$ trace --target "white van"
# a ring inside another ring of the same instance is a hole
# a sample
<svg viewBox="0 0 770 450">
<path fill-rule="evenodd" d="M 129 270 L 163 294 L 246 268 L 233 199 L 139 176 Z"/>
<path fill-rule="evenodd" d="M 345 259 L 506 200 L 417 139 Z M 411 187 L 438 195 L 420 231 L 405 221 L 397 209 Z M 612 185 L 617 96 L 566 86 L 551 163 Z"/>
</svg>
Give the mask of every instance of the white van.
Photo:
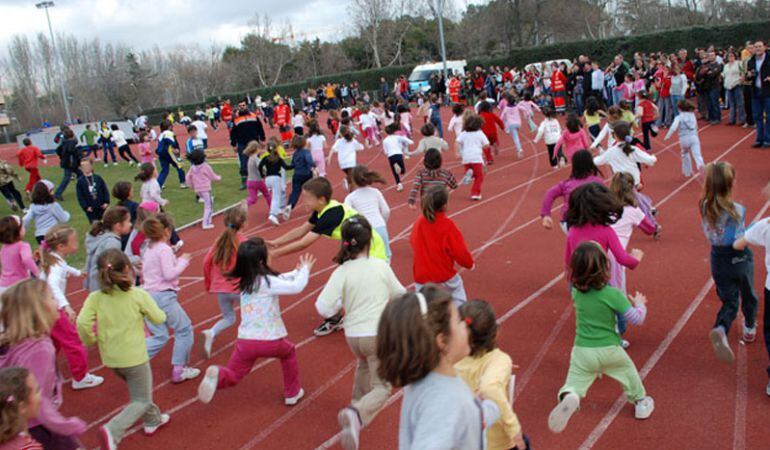
<svg viewBox="0 0 770 450">
<path fill-rule="evenodd" d="M 429 82 L 431 75 L 443 72 L 443 62 L 436 62 L 434 63 L 421 64 L 415 67 L 408 78 L 410 92 L 413 94 L 422 93 L 424 94 L 430 92 L 430 84 Z M 450 76 L 453 74 L 464 74 L 467 64 L 465 60 L 455 60 L 451 61 L 446 61 L 447 70 Z"/>
</svg>

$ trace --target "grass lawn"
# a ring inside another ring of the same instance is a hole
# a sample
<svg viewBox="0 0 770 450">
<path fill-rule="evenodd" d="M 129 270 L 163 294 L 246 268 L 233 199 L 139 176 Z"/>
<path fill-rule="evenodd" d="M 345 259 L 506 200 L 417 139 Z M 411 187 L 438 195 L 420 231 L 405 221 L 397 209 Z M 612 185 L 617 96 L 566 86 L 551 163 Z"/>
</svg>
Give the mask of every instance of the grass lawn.
<svg viewBox="0 0 770 450">
<path fill-rule="evenodd" d="M 203 204 L 196 202 L 194 193 L 190 189 L 180 190 L 176 173 L 171 170 L 162 196 L 170 201 L 165 210 L 173 216 L 177 227 L 201 218 L 203 211 Z M 209 161 L 214 171 L 222 177 L 222 181 L 213 184 L 214 210 L 218 210 L 245 198 L 245 192 L 240 191 L 240 179 L 237 160 L 233 158 L 213 159 Z M 82 267 L 85 262 L 85 252 L 83 241 L 85 234 L 90 228 L 85 214 L 78 204 L 75 191 L 75 182 L 73 179 L 64 194 L 64 202 L 61 202 L 62 207 L 71 214 L 70 224 L 78 231 L 81 245 L 77 254 L 69 258 L 68 262 L 74 267 Z M 124 162 L 116 166 L 105 167 L 97 161 L 94 166 L 95 172 L 103 177 L 110 190 L 116 181 L 131 181 L 135 184 L 132 196 L 134 201 L 140 202 L 139 193 L 141 182 L 133 180 L 138 170 Z M 41 177 L 52 181 L 57 187 L 61 180 L 62 172 L 58 165 L 54 166 L 50 162 L 46 165 L 40 164 Z M 15 182 L 16 188 L 22 192 L 28 178 L 27 172 L 19 168 L 15 168 L 24 182 Z M 33 225 L 27 230 L 25 240 L 31 243 L 34 250 L 37 246 Z M 6 201 L 0 201 L 0 215 L 12 214 Z M 189 167 L 189 162 L 184 162 L 185 172 Z M 115 204 L 117 200 L 113 199 L 111 203 Z M 27 207 L 29 203 L 25 198 Z"/>
</svg>

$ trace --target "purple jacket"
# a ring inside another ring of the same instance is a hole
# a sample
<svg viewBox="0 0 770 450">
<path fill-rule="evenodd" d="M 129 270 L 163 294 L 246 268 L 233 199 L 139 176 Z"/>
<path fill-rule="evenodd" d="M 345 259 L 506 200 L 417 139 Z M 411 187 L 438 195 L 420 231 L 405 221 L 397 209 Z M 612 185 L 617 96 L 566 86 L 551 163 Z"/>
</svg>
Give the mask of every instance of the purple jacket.
<svg viewBox="0 0 770 450">
<path fill-rule="evenodd" d="M 602 184 L 603 180 L 596 176 L 592 175 L 583 179 L 575 179 L 571 178 L 564 180 L 553 186 L 547 191 L 542 202 L 540 215 L 543 217 L 550 216 L 552 207 L 555 200 L 559 197 L 563 197 L 563 201 L 560 216 L 562 221 L 567 211 L 569 198 L 569 197 L 573 190 L 586 183 L 595 182 Z"/>
<path fill-rule="evenodd" d="M 65 418 L 58 410 L 62 403 L 61 386 L 61 380 L 56 370 L 55 357 L 56 353 L 53 343 L 49 337 L 29 338 L 14 346 L 7 346 L 0 348 L 0 368 L 17 367 L 24 367 L 34 374 L 41 389 L 42 396 L 40 411 L 37 418 L 32 421 L 27 425 L 31 428 L 38 425 L 42 425 L 51 432 L 64 436 L 76 436 L 85 432 L 86 425 L 84 421 L 76 417 Z"/>
</svg>

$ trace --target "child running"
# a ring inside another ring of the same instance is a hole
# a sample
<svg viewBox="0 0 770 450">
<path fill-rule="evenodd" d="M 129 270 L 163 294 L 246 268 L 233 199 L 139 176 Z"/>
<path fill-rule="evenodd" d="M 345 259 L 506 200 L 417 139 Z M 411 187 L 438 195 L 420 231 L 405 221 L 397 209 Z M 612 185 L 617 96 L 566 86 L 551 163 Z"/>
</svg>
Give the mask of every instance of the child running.
<svg viewBox="0 0 770 450">
<path fill-rule="evenodd" d="M 96 387 L 103 383 L 104 379 L 88 372 L 88 357 L 87 350 L 81 341 L 74 325 L 77 315 L 67 299 L 67 279 L 71 276 L 80 277 L 82 273 L 66 263 L 65 258 L 76 253 L 78 249 L 77 232 L 71 227 L 60 224 L 49 230 L 41 246 L 40 258 L 41 262 L 41 279 L 47 283 L 57 303 L 58 317 L 51 330 L 51 338 L 57 351 L 61 350 L 67 360 L 73 380 L 72 389 L 78 390 Z"/>
<path fill-rule="evenodd" d="M 478 108 L 478 115 L 482 122 L 481 130 L 486 137 L 489 143 L 484 148 L 484 153 L 486 164 L 491 165 L 494 163 L 494 158 L 499 152 L 499 142 L 497 132 L 497 127 L 505 131 L 505 125 L 501 119 L 497 115 L 492 112 L 492 104 L 487 101 L 482 101 Z"/>
<path fill-rule="evenodd" d="M 672 124 L 665 136 L 664 140 L 668 140 L 678 130 L 679 142 L 681 150 L 682 172 L 683 176 L 688 178 L 695 173 L 699 173 L 703 170 L 704 164 L 698 132 L 697 118 L 694 113 L 694 106 L 689 102 L 685 100 L 681 100 L 676 107 L 679 113 L 674 119 Z M 695 172 L 693 172 L 692 163 L 693 158 L 695 162 Z"/>
<path fill-rule="evenodd" d="M 647 313 L 645 296 L 637 292 L 633 298 L 633 306 L 622 292 L 608 285 L 609 269 L 607 257 L 600 245 L 591 241 L 581 243 L 570 258 L 569 271 L 576 317 L 576 335 L 571 354 L 568 374 L 565 382 L 558 394 L 559 403 L 549 415 L 548 424 L 550 430 L 555 433 L 562 432 L 596 378 L 606 375 L 620 383 L 629 402 L 635 405 L 635 418 L 641 420 L 649 418 L 654 410 L 654 400 L 647 395 L 635 365 L 621 345 L 621 340 L 616 329 L 616 314 L 622 314 L 630 324 L 642 325 Z"/>
<path fill-rule="evenodd" d="M 389 243 L 389 236 L 387 228 L 387 222 L 389 218 L 391 210 L 381 191 L 373 186 L 374 183 L 385 183 L 384 178 L 377 173 L 369 170 L 366 166 L 359 165 L 354 168 L 351 174 L 353 192 L 347 195 L 343 204 L 357 211 L 367 219 L 368 223 L 381 238 L 384 243 L 388 262 L 391 258 L 391 251 Z"/>
<path fill-rule="evenodd" d="M 553 221 L 551 217 L 551 213 L 554 202 L 560 197 L 562 198 L 562 204 L 560 218 L 560 224 L 562 229 L 566 234 L 567 230 L 565 218 L 568 208 L 571 193 L 577 188 L 587 183 L 603 183 L 602 174 L 593 162 L 593 158 L 590 152 L 586 150 L 579 150 L 572 155 L 572 168 L 570 177 L 549 188 L 542 201 L 540 213 L 543 227 L 550 230 L 553 226 Z"/>
<path fill-rule="evenodd" d="M 32 373 L 37 383 L 40 406 L 39 414 L 27 424 L 29 434 L 46 449 L 67 450 L 74 450 L 82 448 L 76 437 L 85 433 L 86 423 L 76 417 L 65 417 L 59 410 L 62 404 L 62 382 L 56 364 L 56 349 L 50 337 L 52 328 L 59 316 L 56 304 L 46 283 L 40 280 L 25 280 L 18 283 L 3 293 L 0 315 L 0 326 L 4 331 L 0 337 L 0 368 L 23 367 Z M 4 415 L 0 427 L 10 425 Z M 0 402 L 8 402 L 8 397 L 4 397 Z"/>
<path fill-rule="evenodd" d="M 6 200 L 11 211 L 17 211 L 26 209 L 21 193 L 17 190 L 14 184 L 14 180 L 22 181 L 12 166 L 3 160 L 0 160 L 0 192 Z"/>
<path fill-rule="evenodd" d="M 280 358 L 283 372 L 283 385 L 284 403 L 288 406 L 296 405 L 305 394 L 300 383 L 295 344 L 286 339 L 288 333 L 281 317 L 279 295 L 292 295 L 300 293 L 308 283 L 310 272 L 316 260 L 313 256 L 308 254 L 302 255 L 296 269 L 288 273 L 280 274 L 271 268 L 268 263 L 268 246 L 262 238 L 256 237 L 242 243 L 238 249 L 235 265 L 230 275 L 238 281 L 241 294 L 241 322 L 233 351 L 227 366 L 209 366 L 198 388 L 198 399 L 204 403 L 209 403 L 218 389 L 228 388 L 237 385 L 251 370 L 258 358 Z"/>
<path fill-rule="evenodd" d="M 487 137 L 481 130 L 483 120 L 479 116 L 474 114 L 467 117 L 464 123 L 463 132 L 456 138 L 457 150 L 466 171 L 462 184 L 469 184 L 473 179 L 473 184 L 471 188 L 471 200 L 479 201 L 482 197 L 481 190 L 484 178 L 484 154 L 490 143 Z"/>
<path fill-rule="evenodd" d="M 343 185 L 346 190 L 349 190 L 350 174 L 352 170 L 356 165 L 356 153 L 365 149 L 363 145 L 353 138 L 353 133 L 349 127 L 341 126 L 339 130 L 340 138 L 337 139 L 331 149 L 326 162 L 330 163 L 332 155 L 336 153 L 338 158 L 338 162 L 340 169 L 344 172 L 345 176 L 343 180 Z"/>
<path fill-rule="evenodd" d="M 561 136 L 562 132 L 561 126 L 553 109 L 549 107 L 544 107 L 542 111 L 544 119 L 539 126 L 534 141 L 536 144 L 542 136 L 547 148 L 550 166 L 555 170 L 564 165 L 565 159 L 563 151 L 556 152 L 555 148 Z"/>
<path fill-rule="evenodd" d="M 105 212 L 101 220 L 93 222 L 90 230 L 85 239 L 86 257 L 84 288 L 92 292 L 100 290 L 99 277 L 99 270 L 97 262 L 100 255 L 110 249 L 122 250 L 122 236 L 129 234 L 132 228 L 130 213 L 127 209 L 119 206 L 111 206 Z M 134 259 L 131 263 L 138 263 L 140 259 Z"/>
<path fill-rule="evenodd" d="M 279 153 L 279 148 L 275 141 L 270 141 L 267 145 L 267 156 L 260 161 L 258 168 L 271 194 L 270 210 L 268 220 L 277 227 L 280 223 L 278 217 L 279 213 L 284 215 L 284 220 L 289 220 L 286 209 L 286 203 L 285 184 L 282 177 L 282 170 L 288 170 L 293 169 L 292 165 L 286 163 Z"/>
<path fill-rule="evenodd" d="M 472 391 L 496 404 L 500 412 L 500 420 L 486 430 L 486 450 L 504 450 L 513 449 L 526 450 L 528 446 L 522 433 L 521 426 L 509 400 L 509 391 L 513 366 L 510 356 L 501 350 L 497 344 L 498 326 L 494 312 L 490 304 L 482 300 L 472 300 L 460 306 L 459 311 L 461 319 L 466 323 L 469 335 L 470 354 L 455 365 L 457 372 Z"/>
<path fill-rule="evenodd" d="M 342 429 L 342 446 L 348 450 L 358 449 L 360 429 L 369 424 L 384 405 L 390 394 L 390 386 L 379 377 L 378 370 L 379 364 L 376 352 L 377 329 L 382 312 L 389 301 L 406 292 L 389 265 L 384 261 L 368 256 L 373 229 L 364 216 L 353 216 L 343 224 L 341 232 L 341 247 L 334 260 L 339 266 L 332 274 L 318 298 L 315 305 L 319 314 L 326 318 L 336 316 L 344 307 L 346 318 L 344 326 L 347 344 L 357 360 L 357 365 L 351 404 L 338 412 L 338 420 Z"/>
<path fill-rule="evenodd" d="M 325 177 L 326 175 L 326 157 L 325 155 L 326 139 L 319 126 L 317 120 L 311 120 L 308 124 L 308 132 L 307 145 L 309 146 L 318 176 Z"/>
<path fill-rule="evenodd" d="M 382 141 L 383 151 L 387 157 L 396 185 L 396 190 L 400 192 L 404 189 L 401 180 L 401 176 L 405 175 L 406 171 L 404 163 L 404 153 L 408 151 L 408 147 L 414 143 L 412 140 L 407 137 L 397 134 L 398 129 L 394 123 L 386 127 L 385 132 L 389 135 Z"/>
<path fill-rule="evenodd" d="M 651 101 L 651 94 L 645 91 L 638 92 L 639 101 L 636 110 L 636 118 L 640 121 L 643 134 L 643 145 L 647 151 L 651 151 L 651 146 L 650 135 L 655 138 L 658 133 L 658 129 L 655 124 L 658 116 L 658 107 Z"/>
<path fill-rule="evenodd" d="M 161 197 L 161 187 L 157 179 L 158 175 L 155 165 L 148 163 L 142 163 L 139 169 L 139 172 L 134 179 L 143 183 L 140 189 L 140 197 L 142 202 L 147 202 L 151 201 L 156 203 L 162 207 L 168 204 L 168 200 Z"/>
<path fill-rule="evenodd" d="M 47 180 L 43 180 L 36 183 L 32 190 L 31 197 L 31 204 L 23 219 L 24 228 L 29 228 L 30 223 L 34 221 L 35 227 L 35 237 L 38 243 L 42 242 L 46 233 L 54 226 L 60 223 L 67 223 L 70 219 L 70 213 L 64 210 L 59 203 L 57 203 L 53 193 L 54 184 Z"/>
<path fill-rule="evenodd" d="M 189 265 L 190 257 L 187 253 L 177 257 L 169 243 L 173 226 L 169 218 L 161 213 L 145 220 L 142 225 L 142 231 L 150 242 L 142 257 L 142 268 L 143 286 L 166 316 L 165 323 L 151 323 L 147 325 L 152 335 L 147 338 L 147 351 L 150 358 L 154 357 L 166 344 L 170 338 L 167 327 L 174 331 L 171 382 L 177 383 L 196 378 L 200 373 L 199 369 L 187 366 L 194 339 L 193 326 L 187 314 L 178 301 L 179 277 Z"/>
<path fill-rule="evenodd" d="M 466 269 L 472 270 L 476 265 L 472 255 L 468 249 L 462 234 L 455 224 L 446 214 L 449 196 L 447 189 L 441 186 L 434 186 L 428 189 L 422 201 L 422 214 L 415 223 L 410 236 L 410 244 L 414 255 L 413 270 L 415 289 L 419 291 L 423 284 L 435 283 L 444 287 L 451 295 L 454 302 L 458 306 L 467 301 L 467 297 L 462 279 L 455 268 L 455 263 Z"/>
<path fill-rule="evenodd" d="M 134 274 L 127 256 L 118 249 L 110 249 L 99 256 L 97 263 L 99 288 L 88 296 L 77 319 L 77 328 L 81 338 L 86 345 L 97 344 L 103 364 L 114 372 L 128 387 L 129 403 L 122 411 L 100 427 L 101 449 L 106 450 L 115 450 L 126 433 L 138 420 L 142 419 L 144 435 L 151 436 L 171 419 L 168 414 L 162 414 L 153 401 L 153 386 L 152 375 L 145 338 L 145 322 L 157 326 L 164 323 L 167 317 L 147 292 L 133 286 Z"/>
<path fill-rule="evenodd" d="M 595 97 L 589 97 L 586 101 L 585 110 L 583 116 L 585 122 L 591 139 L 594 140 L 598 137 L 601 131 L 601 120 L 605 113 L 601 108 L 598 101 Z"/>
<path fill-rule="evenodd" d="M 0 448 L 10 450 L 44 450 L 42 444 L 29 435 L 28 429 L 30 421 L 36 419 L 41 409 L 42 398 L 39 385 L 34 375 L 28 369 L 21 367 L 9 367 L 0 369 L 0 398 L 5 399 L 0 401 L 0 416 L 4 419 L 0 427 Z"/>
<path fill-rule="evenodd" d="M 436 127 L 431 123 L 426 123 L 421 127 L 420 132 L 424 137 L 420 141 L 416 149 L 412 152 L 407 151 L 406 154 L 409 157 L 421 154 L 423 154 L 432 148 L 443 152 L 448 149 L 449 145 L 444 139 L 435 135 Z"/>
<path fill-rule="evenodd" d="M 240 232 L 246 224 L 247 218 L 246 205 L 242 203 L 238 206 L 227 210 L 224 215 L 225 229 L 212 247 L 208 250 L 203 262 L 203 272 L 205 289 L 210 293 L 216 294 L 222 318 L 217 321 L 212 328 L 203 331 L 204 344 L 203 345 L 206 358 L 210 358 L 214 339 L 221 332 L 235 324 L 236 320 L 235 305 L 240 301 L 240 292 L 238 288 L 238 281 L 227 277 L 233 269 L 239 245 L 247 239 Z"/>
<path fill-rule="evenodd" d="M 306 138 L 301 135 L 295 135 L 292 139 L 291 145 L 293 149 L 292 160 L 292 166 L 294 170 L 292 177 L 292 190 L 283 214 L 284 218 L 288 220 L 292 210 L 298 202 L 301 194 L 303 185 L 314 176 L 315 170 L 315 162 L 310 151 L 306 148 L 307 142 Z"/>
<path fill-rule="evenodd" d="M 139 142 L 138 146 L 140 163 L 142 164 L 147 163 L 154 165 L 155 159 L 154 154 L 150 147 L 151 138 L 148 132 L 142 132 L 139 136 Z"/>
<path fill-rule="evenodd" d="M 33 146 L 31 140 L 28 138 L 24 138 L 23 141 L 24 147 L 17 152 L 16 155 L 18 159 L 19 166 L 25 169 L 29 174 L 28 182 L 25 188 L 26 193 L 30 193 L 37 182 L 41 181 L 38 164 L 38 160 L 42 160 L 45 164 L 47 161 L 45 156 L 37 146 Z"/>
<path fill-rule="evenodd" d="M 203 201 L 204 209 L 201 227 L 204 231 L 215 227 L 212 221 L 213 209 L 212 182 L 216 182 L 221 181 L 221 176 L 215 173 L 211 167 L 206 161 L 205 153 L 201 150 L 195 150 L 189 155 L 189 159 L 192 165 L 187 174 L 187 181 L 188 187 L 194 191 Z"/>
<path fill-rule="evenodd" d="M 523 159 L 523 151 L 519 136 L 519 131 L 522 122 L 520 114 L 525 113 L 516 103 L 515 97 L 511 94 L 506 94 L 505 98 L 506 102 L 506 107 L 501 111 L 500 119 L 505 124 L 504 128 L 512 138 L 517 152 L 517 159 Z"/>
<path fill-rule="evenodd" d="M 729 344 L 727 336 L 740 308 L 743 314 L 742 340 L 746 343 L 752 343 L 756 338 L 756 319 L 758 304 L 758 299 L 754 289 L 754 263 L 752 250 L 744 246 L 739 251 L 733 248 L 734 242 L 745 235 L 745 207 L 732 199 L 732 192 L 735 180 L 735 171 L 728 162 L 715 162 L 707 165 L 705 171 L 705 181 L 699 204 L 702 221 L 702 228 L 711 246 L 710 261 L 711 272 L 722 307 L 717 314 L 715 324 L 709 335 L 717 358 L 724 362 L 733 363 L 734 354 Z"/>
<path fill-rule="evenodd" d="M 112 140 L 118 150 L 119 155 L 132 166 L 135 164 L 139 165 L 139 162 L 133 154 L 128 143 L 124 132 L 120 130 L 117 124 L 111 124 L 112 136 Z"/>
<path fill-rule="evenodd" d="M 437 148 L 429 148 L 426 152 L 423 158 L 424 169 L 420 170 L 415 177 L 412 189 L 410 191 L 408 199 L 408 204 L 411 209 L 416 209 L 416 201 L 418 197 L 422 199 L 426 191 L 432 186 L 438 185 L 453 190 L 458 187 L 457 181 L 452 173 L 448 170 L 442 168 L 442 154 Z"/>
<path fill-rule="evenodd" d="M 583 149 L 587 149 L 589 145 L 585 132 L 582 128 L 582 124 L 579 119 L 574 113 L 569 113 L 565 122 L 566 128 L 557 142 L 555 146 L 555 152 L 561 152 L 564 156 L 564 162 L 571 161 L 573 154 L 577 151 Z"/>
<path fill-rule="evenodd" d="M 438 449 L 484 449 L 485 428 L 493 425 L 501 414 L 495 402 L 489 399 L 479 401 L 459 375 L 454 365 L 470 354 L 467 325 L 461 318 L 450 296 L 438 286 L 428 285 L 420 292 L 406 294 L 388 303 L 378 324 L 376 353 L 379 361 L 378 373 L 380 378 L 397 388 L 404 388 L 399 423 L 399 450 Z"/>
<path fill-rule="evenodd" d="M 33 257 L 31 246 L 24 239 L 27 230 L 19 217 L 15 215 L 0 217 L 0 250 L 0 294 L 18 282 L 31 278 L 37 278 L 39 274 L 39 269 Z"/>
</svg>

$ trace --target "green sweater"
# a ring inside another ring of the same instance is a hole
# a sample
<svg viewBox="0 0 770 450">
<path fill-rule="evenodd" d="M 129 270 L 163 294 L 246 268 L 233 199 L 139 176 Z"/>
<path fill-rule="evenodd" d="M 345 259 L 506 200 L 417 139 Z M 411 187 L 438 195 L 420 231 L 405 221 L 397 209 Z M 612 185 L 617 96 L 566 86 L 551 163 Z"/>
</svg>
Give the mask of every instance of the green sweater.
<svg viewBox="0 0 770 450">
<path fill-rule="evenodd" d="M 79 138 L 82 143 L 84 140 L 87 146 L 91 146 L 95 145 L 95 139 L 98 135 L 97 133 L 92 130 L 88 129 L 84 130 L 79 137 Z"/>
<path fill-rule="evenodd" d="M 573 287 L 572 293 L 576 314 L 576 335 L 574 345 L 578 347 L 603 347 L 620 345 L 621 339 L 616 329 L 616 314 L 624 314 L 631 306 L 630 302 L 621 291 L 613 287 L 606 286 L 600 290 L 591 290 L 583 293 Z"/>
<path fill-rule="evenodd" d="M 82 341 L 86 345 L 98 344 L 102 361 L 105 366 L 112 368 L 126 368 L 141 365 L 149 360 L 145 341 L 144 318 L 155 324 L 165 323 L 166 315 L 144 289 L 134 287 L 126 292 L 116 289 L 108 294 L 100 290 L 91 293 L 87 298 L 77 318 L 77 329 Z M 94 332 L 94 323 L 98 329 Z"/>
</svg>

